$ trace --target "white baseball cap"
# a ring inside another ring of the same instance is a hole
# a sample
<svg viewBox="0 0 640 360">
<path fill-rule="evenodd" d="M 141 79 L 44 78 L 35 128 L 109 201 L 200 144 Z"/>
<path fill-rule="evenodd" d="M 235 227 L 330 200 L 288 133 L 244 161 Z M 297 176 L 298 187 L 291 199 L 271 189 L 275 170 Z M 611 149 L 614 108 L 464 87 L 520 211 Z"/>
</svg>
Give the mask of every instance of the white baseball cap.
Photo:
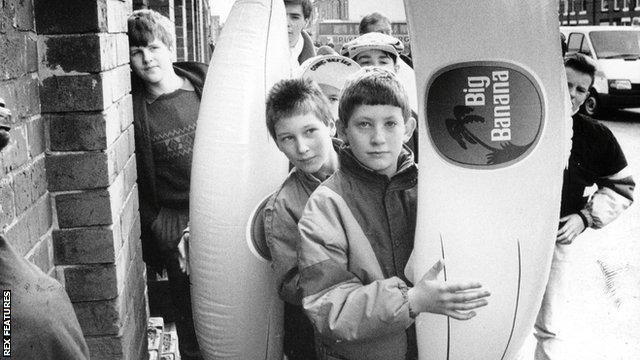
<svg viewBox="0 0 640 360">
<path fill-rule="evenodd" d="M 342 89 L 347 78 L 352 74 L 358 71 L 360 67 L 354 60 L 340 55 L 324 55 L 311 58 L 303 62 L 294 75 L 300 78 L 310 79 L 319 84 L 331 85 L 337 89 Z"/>
<path fill-rule="evenodd" d="M 374 49 L 384 51 L 389 53 L 397 59 L 399 55 L 404 49 L 403 43 L 398 39 L 392 36 L 386 34 L 374 32 L 364 34 L 353 40 L 343 45 L 341 51 L 342 55 L 353 59 L 361 52 Z"/>
</svg>

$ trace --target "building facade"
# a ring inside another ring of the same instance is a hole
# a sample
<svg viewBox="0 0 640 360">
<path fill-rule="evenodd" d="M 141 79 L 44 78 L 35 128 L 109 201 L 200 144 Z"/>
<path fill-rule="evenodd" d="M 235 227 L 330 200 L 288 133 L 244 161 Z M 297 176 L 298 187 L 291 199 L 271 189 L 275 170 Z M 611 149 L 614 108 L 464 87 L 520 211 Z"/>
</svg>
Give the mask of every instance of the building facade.
<svg viewBox="0 0 640 360">
<path fill-rule="evenodd" d="M 640 0 L 560 0 L 558 9 L 560 25 L 566 26 L 585 25 L 631 25 L 635 23 L 640 23 Z"/>
<path fill-rule="evenodd" d="M 141 252 L 133 126 L 127 19 L 133 8 L 132 0 L 0 0 L 0 94 L 11 113 L 11 142 L 0 154 L 0 232 L 16 251 L 64 286 L 70 298 L 90 351 L 91 360 L 139 360 L 148 358 L 146 331 L 148 308 L 145 268 Z M 207 60 L 204 18 L 208 18 L 206 0 L 136 0 L 136 6 L 155 8 L 166 14 L 173 11 L 176 27 L 183 26 L 177 54 L 179 59 Z"/>
</svg>

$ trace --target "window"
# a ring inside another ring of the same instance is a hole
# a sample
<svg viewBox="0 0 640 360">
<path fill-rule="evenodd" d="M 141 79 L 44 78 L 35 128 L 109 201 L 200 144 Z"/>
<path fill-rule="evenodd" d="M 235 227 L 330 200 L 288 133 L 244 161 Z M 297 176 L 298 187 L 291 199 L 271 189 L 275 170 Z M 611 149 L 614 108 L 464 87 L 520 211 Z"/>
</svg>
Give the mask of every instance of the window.
<svg viewBox="0 0 640 360">
<path fill-rule="evenodd" d="M 614 4 L 614 11 L 619 11 L 620 9 L 620 5 L 619 7 L 620 0 L 613 0 Z"/>
<path fill-rule="evenodd" d="M 579 14 L 583 15 L 587 13 L 586 8 L 587 10 L 587 0 L 580 0 L 579 3 L 579 9 L 578 7 Z"/>
<path fill-rule="evenodd" d="M 586 55 L 591 56 L 591 52 L 588 46 L 588 42 L 586 41 L 582 41 L 581 47 L 579 52 Z"/>
<path fill-rule="evenodd" d="M 575 10 L 575 4 L 576 0 L 571 0 L 570 3 L 570 10 L 569 14 L 574 15 L 575 15 L 576 11 Z"/>
<path fill-rule="evenodd" d="M 640 10 L 640 0 L 635 0 L 635 3 L 634 10 Z"/>
<path fill-rule="evenodd" d="M 577 33 L 573 33 L 569 35 L 569 38 L 567 42 L 567 52 L 570 53 L 575 53 L 580 51 L 584 37 L 582 34 Z"/>
<path fill-rule="evenodd" d="M 630 0 L 623 0 L 623 9 L 621 10 L 625 11 L 629 11 Z"/>
<path fill-rule="evenodd" d="M 608 0 L 601 0 L 601 11 L 603 12 L 607 12 L 609 9 L 609 5 Z"/>
<path fill-rule="evenodd" d="M 563 15 L 568 15 L 569 4 L 569 0 L 563 0 L 562 3 L 563 11 Z"/>
</svg>

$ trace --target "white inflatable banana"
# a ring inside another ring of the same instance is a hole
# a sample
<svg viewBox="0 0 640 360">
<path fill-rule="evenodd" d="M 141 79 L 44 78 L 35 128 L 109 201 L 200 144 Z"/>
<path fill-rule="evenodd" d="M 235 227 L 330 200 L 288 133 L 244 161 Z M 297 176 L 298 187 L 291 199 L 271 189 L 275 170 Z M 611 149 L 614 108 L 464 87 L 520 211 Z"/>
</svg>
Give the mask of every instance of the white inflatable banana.
<svg viewBox="0 0 640 360">
<path fill-rule="evenodd" d="M 282 322 L 283 304 L 278 298 L 270 264 L 253 250 L 248 229 L 252 212 L 263 198 L 276 189 L 286 176 L 288 169 L 286 159 L 271 142 L 265 123 L 265 101 L 267 92 L 276 81 L 290 76 L 286 18 L 283 0 L 237 0 L 232 8 L 218 42 L 209 70 L 202 98 L 194 147 L 190 207 L 191 224 L 190 261 L 194 318 L 199 345 L 206 360 L 218 359 L 257 360 L 282 358 Z"/>
<path fill-rule="evenodd" d="M 477 280 L 492 293 L 487 307 L 479 309 L 476 317 L 468 321 L 459 321 L 440 315 L 424 314 L 416 318 L 420 359 L 445 360 L 490 360 L 513 359 L 532 329 L 546 284 L 558 224 L 563 168 L 569 143 L 565 92 L 566 82 L 560 51 L 556 0 L 522 2 L 514 0 L 470 1 L 405 0 L 409 23 L 420 112 L 420 170 L 418 189 L 418 215 L 413 264 L 413 279 L 419 279 L 440 258 L 444 258 L 446 267 L 440 278 L 447 281 Z"/>
</svg>

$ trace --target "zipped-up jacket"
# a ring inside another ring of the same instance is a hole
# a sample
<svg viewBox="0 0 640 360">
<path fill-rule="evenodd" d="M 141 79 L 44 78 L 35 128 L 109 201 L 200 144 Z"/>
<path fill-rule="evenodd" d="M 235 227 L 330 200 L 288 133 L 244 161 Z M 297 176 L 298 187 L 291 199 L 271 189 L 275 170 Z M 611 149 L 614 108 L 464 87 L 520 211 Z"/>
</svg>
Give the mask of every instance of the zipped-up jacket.
<svg viewBox="0 0 640 360">
<path fill-rule="evenodd" d="M 298 250 L 300 278 L 299 287 L 302 293 L 303 307 L 319 334 L 320 353 L 323 359 L 404 359 L 407 352 L 407 329 L 414 323 L 409 314 L 407 294 L 408 282 L 404 275 L 404 268 L 412 251 L 415 227 L 417 170 L 412 153 L 405 147 L 398 160 L 398 172 L 391 178 L 374 172 L 358 162 L 348 147 L 339 151 L 340 169 L 317 188 L 308 201 L 299 224 L 301 239 Z"/>
</svg>

